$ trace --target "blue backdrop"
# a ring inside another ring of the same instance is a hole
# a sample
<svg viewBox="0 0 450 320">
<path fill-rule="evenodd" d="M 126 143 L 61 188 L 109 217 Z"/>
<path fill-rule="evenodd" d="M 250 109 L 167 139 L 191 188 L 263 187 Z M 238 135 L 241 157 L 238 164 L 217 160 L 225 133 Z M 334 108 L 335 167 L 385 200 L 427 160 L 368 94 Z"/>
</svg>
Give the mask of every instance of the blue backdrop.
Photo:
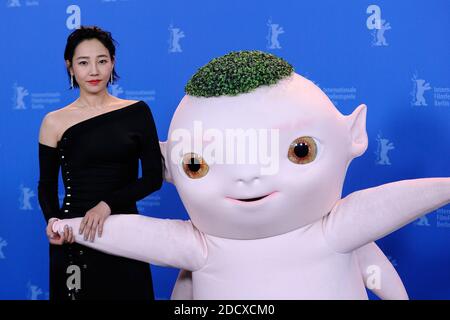
<svg viewBox="0 0 450 320">
<path fill-rule="evenodd" d="M 97 25 L 111 32 L 119 43 L 116 66 L 121 79 L 112 89 L 112 93 L 122 98 L 146 101 L 152 109 L 161 141 L 165 140 L 172 115 L 184 93 L 184 85 L 195 71 L 211 59 L 233 50 L 258 49 L 279 55 L 293 64 L 297 72 L 311 79 L 327 93 L 342 113 L 349 114 L 362 102 L 368 105 L 369 149 L 350 166 L 343 194 L 397 180 L 426 177 L 449 176 L 450 142 L 450 37 L 449 1 L 304 1 L 193 1 L 95 0 L 77 1 L 55 0 L 0 0 L 0 184 L 0 299 L 48 299 L 48 244 L 45 234 L 45 224 L 37 198 L 38 164 L 38 134 L 41 121 L 46 113 L 64 106 L 76 99 L 78 92 L 69 90 L 63 57 L 64 46 L 69 33 L 80 25 Z M 450 206 L 446 206 L 384 238 L 377 242 L 397 269 L 412 299 L 450 299 Z M 138 203 L 139 211 L 150 216 L 188 218 L 173 185 L 165 184 L 161 190 Z M 170 295 L 178 270 L 152 266 L 156 299 L 167 299 Z M 62 180 L 60 180 L 60 199 L 63 195 Z"/>
</svg>

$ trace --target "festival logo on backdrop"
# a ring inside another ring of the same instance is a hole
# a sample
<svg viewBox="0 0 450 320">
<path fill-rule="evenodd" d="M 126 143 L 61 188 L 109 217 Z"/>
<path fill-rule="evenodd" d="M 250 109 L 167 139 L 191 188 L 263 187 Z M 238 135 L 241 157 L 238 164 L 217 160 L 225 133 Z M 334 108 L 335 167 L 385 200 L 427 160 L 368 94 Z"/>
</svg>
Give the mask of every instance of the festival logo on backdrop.
<svg viewBox="0 0 450 320">
<path fill-rule="evenodd" d="M 414 225 L 419 226 L 425 227 L 429 227 L 431 226 L 427 217 L 428 216 L 423 216 L 416 220 L 416 223 L 415 221 Z"/>
<path fill-rule="evenodd" d="M 388 155 L 389 151 L 394 150 L 395 148 L 394 144 L 388 139 L 382 136 L 381 133 L 378 133 L 377 138 L 377 149 L 375 152 L 376 158 L 377 156 L 375 164 L 380 165 L 391 165 L 390 159 L 389 159 Z"/>
<path fill-rule="evenodd" d="M 450 209 L 445 207 L 439 209 L 435 211 L 436 219 L 436 227 L 439 228 L 450 228 Z M 416 220 L 414 223 L 415 226 L 424 227 L 431 227 L 430 220 L 429 218 L 435 215 L 431 214 L 430 215 L 424 216 Z"/>
<path fill-rule="evenodd" d="M 124 91 L 122 87 L 117 84 L 113 84 L 109 86 L 110 91 L 111 95 L 115 96 L 116 97 L 120 97 L 118 96 L 125 92 Z"/>
<path fill-rule="evenodd" d="M 39 1 L 37 0 L 27 0 L 23 1 L 19 0 L 8 0 L 6 6 L 9 8 L 22 7 L 22 4 L 25 4 L 23 5 L 29 7 L 33 6 L 37 6 L 39 5 Z"/>
<path fill-rule="evenodd" d="M 341 102 L 345 102 L 348 100 L 352 101 L 356 100 L 357 89 L 353 86 L 349 87 L 327 87 L 321 88 L 327 95 L 334 105 L 337 107 L 339 106 Z"/>
<path fill-rule="evenodd" d="M 27 295 L 27 299 L 32 300 L 43 300 L 44 298 L 47 299 L 49 298 L 49 294 L 47 291 L 44 296 L 45 297 L 40 298 L 40 296 L 44 294 L 43 290 L 38 286 L 33 284 L 29 281 L 27 284 L 27 291 L 28 291 Z"/>
<path fill-rule="evenodd" d="M 119 97 L 130 100 L 136 100 L 140 101 L 141 100 L 146 102 L 147 103 L 154 102 L 156 98 L 156 91 L 152 89 L 130 89 L 124 88 L 121 86 L 117 84 L 112 84 L 109 89 L 110 93 L 114 96 Z"/>
<path fill-rule="evenodd" d="M 3 253 L 3 248 L 7 246 L 8 244 L 6 240 L 1 237 L 0 238 L 0 259 L 6 259 L 4 252 Z"/>
<path fill-rule="evenodd" d="M 161 195 L 157 194 L 152 194 L 141 200 L 137 202 L 137 208 L 139 212 L 147 213 L 151 214 L 152 207 L 160 207 L 161 205 Z M 147 211 L 148 208 L 148 213 Z"/>
<path fill-rule="evenodd" d="M 268 28 L 268 34 L 266 38 L 268 42 L 267 43 L 267 48 L 270 49 L 282 49 L 278 38 L 281 34 L 285 33 L 284 29 L 278 24 L 272 23 L 271 19 L 269 19 L 267 24 Z"/>
<path fill-rule="evenodd" d="M 31 204 L 30 199 L 36 195 L 32 189 L 21 184 L 20 187 L 21 195 L 20 193 L 19 202 L 20 203 L 19 208 L 21 210 L 33 210 L 33 208 Z"/>
<path fill-rule="evenodd" d="M 420 78 L 417 73 L 415 73 L 412 78 L 413 85 L 413 89 L 411 93 L 412 99 L 411 104 L 415 106 L 428 106 L 424 95 L 426 91 L 431 90 L 432 88 L 429 83 L 425 80 Z"/>
<path fill-rule="evenodd" d="M 27 109 L 24 100 L 25 97 L 29 95 L 29 94 L 28 90 L 24 87 L 17 84 L 17 81 L 13 86 L 13 91 L 14 91 L 12 100 L 13 102 L 13 109 L 19 110 L 23 110 Z"/>
<path fill-rule="evenodd" d="M 169 41 L 168 39 L 169 47 L 169 53 L 181 53 L 182 49 L 180 44 L 180 40 L 185 37 L 185 35 L 183 31 L 179 28 L 175 27 L 171 24 L 169 27 Z"/>
<path fill-rule="evenodd" d="M 433 105 L 436 107 L 450 107 L 450 87 L 441 85 L 432 87 L 428 81 L 419 76 L 417 70 L 413 75 L 411 79 L 412 83 L 412 90 L 410 94 L 412 98 L 411 103 L 412 106 L 420 106 L 418 107 Z"/>
<path fill-rule="evenodd" d="M 7 7 L 20 7 L 21 5 L 20 1 L 18 0 L 8 0 Z"/>
<path fill-rule="evenodd" d="M 21 85 L 18 85 L 17 81 L 12 85 L 13 93 L 12 100 L 13 110 L 24 110 L 28 109 L 28 105 L 32 109 L 43 109 L 47 107 L 54 109 L 56 107 L 52 105 L 60 105 L 61 101 L 61 92 L 31 92 L 25 87 Z"/>
<path fill-rule="evenodd" d="M 441 208 L 436 211 L 437 225 L 438 228 L 450 228 L 450 209 L 443 207 L 445 208 Z"/>
</svg>

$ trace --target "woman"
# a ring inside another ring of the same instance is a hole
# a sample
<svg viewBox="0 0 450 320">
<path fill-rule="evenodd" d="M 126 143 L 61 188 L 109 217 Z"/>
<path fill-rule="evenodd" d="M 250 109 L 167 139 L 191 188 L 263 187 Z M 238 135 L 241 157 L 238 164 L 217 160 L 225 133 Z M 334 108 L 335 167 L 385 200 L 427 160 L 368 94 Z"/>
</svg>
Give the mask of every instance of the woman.
<svg viewBox="0 0 450 320">
<path fill-rule="evenodd" d="M 48 225 L 46 230 L 50 245 L 50 300 L 83 299 L 154 299 L 149 264 L 109 255 L 80 246 L 74 242 L 73 232 L 78 232 L 93 241 L 96 235 L 101 236 L 104 221 L 111 214 L 138 213 L 135 202 L 160 189 L 162 182 L 162 164 L 158 138 L 151 111 L 145 102 L 119 99 L 107 93 L 108 82 L 113 83 L 118 77 L 114 69 L 115 59 L 115 42 L 110 33 L 95 27 L 81 27 L 68 36 L 64 56 L 72 88 L 79 87 L 80 97 L 67 106 L 47 114 L 42 121 L 39 138 L 39 153 L 40 175 L 38 189 L 40 204 Z M 80 230 L 66 230 L 62 236 L 52 232 L 51 227 L 54 218 L 69 218 L 84 217 Z M 60 166 L 65 189 L 63 204 L 60 209 L 58 197 L 58 178 Z M 139 158 L 142 165 L 142 177 L 138 178 Z"/>
</svg>

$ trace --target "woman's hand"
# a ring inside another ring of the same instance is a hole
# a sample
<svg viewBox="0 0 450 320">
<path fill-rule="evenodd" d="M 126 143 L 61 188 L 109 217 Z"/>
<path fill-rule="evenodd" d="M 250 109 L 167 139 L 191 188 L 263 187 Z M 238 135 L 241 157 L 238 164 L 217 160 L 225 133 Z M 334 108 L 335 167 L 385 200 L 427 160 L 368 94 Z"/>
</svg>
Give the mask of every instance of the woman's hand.
<svg viewBox="0 0 450 320">
<path fill-rule="evenodd" d="M 79 232 L 80 235 L 84 233 L 84 239 L 85 241 L 89 239 L 93 243 L 95 236 L 98 228 L 98 236 L 101 237 L 103 229 L 104 220 L 112 213 L 109 207 L 104 201 L 100 201 L 97 205 L 86 212 L 86 214 L 82 220 L 80 225 Z"/>
<path fill-rule="evenodd" d="M 46 233 L 50 243 L 54 245 L 61 245 L 65 243 L 72 243 L 75 241 L 75 237 L 74 237 L 72 228 L 67 226 L 65 226 L 64 231 L 62 235 L 60 235 L 57 233 L 53 232 L 52 227 L 54 222 L 59 219 L 53 218 L 51 218 L 48 223 L 47 227 L 46 228 Z"/>
</svg>

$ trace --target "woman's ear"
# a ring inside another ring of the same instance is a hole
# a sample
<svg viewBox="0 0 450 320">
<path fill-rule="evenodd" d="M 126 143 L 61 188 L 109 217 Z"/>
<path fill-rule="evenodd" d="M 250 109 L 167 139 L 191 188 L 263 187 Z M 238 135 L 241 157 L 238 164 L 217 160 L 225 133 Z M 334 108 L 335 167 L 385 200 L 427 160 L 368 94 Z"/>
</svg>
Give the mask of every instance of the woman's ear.
<svg viewBox="0 0 450 320">
<path fill-rule="evenodd" d="M 356 108 L 352 114 L 347 116 L 348 120 L 347 121 L 351 136 L 351 152 L 352 158 L 360 157 L 366 150 L 368 146 L 368 138 L 366 130 L 366 121 L 367 107 L 365 104 L 361 104 Z"/>
<path fill-rule="evenodd" d="M 66 67 L 69 71 L 70 74 L 73 75 L 73 69 L 70 61 L 68 60 L 64 61 L 66 62 Z"/>
</svg>

